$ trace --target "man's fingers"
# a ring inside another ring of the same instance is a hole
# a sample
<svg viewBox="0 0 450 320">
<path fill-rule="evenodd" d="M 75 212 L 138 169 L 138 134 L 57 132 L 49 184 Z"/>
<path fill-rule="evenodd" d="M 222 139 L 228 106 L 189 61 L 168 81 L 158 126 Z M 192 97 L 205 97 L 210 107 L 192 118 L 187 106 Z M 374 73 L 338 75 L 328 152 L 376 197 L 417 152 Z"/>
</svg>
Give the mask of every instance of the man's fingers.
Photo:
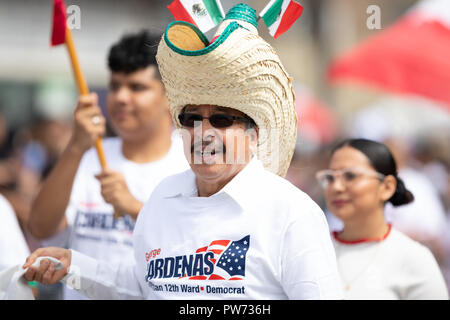
<svg viewBox="0 0 450 320">
<path fill-rule="evenodd" d="M 78 106 L 81 108 L 88 107 L 86 106 L 97 105 L 98 103 L 98 95 L 95 93 L 91 93 L 89 94 L 80 96 L 78 100 Z"/>
<path fill-rule="evenodd" d="M 124 180 L 123 176 L 120 174 L 116 172 L 115 172 L 108 169 L 104 170 L 100 173 L 94 176 L 101 182 L 102 186 L 106 186 L 106 185 Z"/>
<path fill-rule="evenodd" d="M 42 283 L 46 285 L 55 283 L 63 278 L 67 272 L 70 265 L 71 257 L 70 251 L 66 249 L 53 247 L 45 248 L 38 249 L 31 254 L 27 259 L 23 267 L 27 269 L 25 273 L 25 279 L 29 281 L 36 281 Z M 61 269 L 56 271 L 56 264 L 49 259 L 45 258 L 41 260 L 39 266 L 33 266 L 37 258 L 44 256 L 49 256 L 59 260 L 65 267 Z"/>
<path fill-rule="evenodd" d="M 29 268 L 34 262 L 38 257 L 45 255 L 45 249 L 38 249 L 32 253 L 27 257 L 26 262 L 23 267 L 23 269 Z"/>
<path fill-rule="evenodd" d="M 48 267 L 47 271 L 45 271 L 42 278 L 42 282 L 44 285 L 48 285 L 52 284 L 52 280 L 55 272 L 55 265 L 54 263 L 50 263 L 50 264 Z"/>
<path fill-rule="evenodd" d="M 95 176 L 101 177 L 101 178 L 110 176 L 114 174 L 116 172 L 107 167 L 106 167 L 101 169 L 103 170 Z"/>
<path fill-rule="evenodd" d="M 93 116 L 97 116 L 101 119 L 102 118 L 104 118 L 101 109 L 97 106 L 92 106 L 88 107 L 85 107 L 87 108 L 78 111 L 77 114 L 79 117 L 84 119 L 87 118 L 92 118 Z"/>
<path fill-rule="evenodd" d="M 48 285 L 50 283 L 46 283 L 44 277 L 49 271 L 50 267 L 52 263 L 47 259 L 45 259 L 41 261 L 39 266 L 35 274 L 35 281 Z M 52 272 L 50 272 L 50 277 L 52 276 Z M 48 274 L 47 277 L 49 276 Z"/>
<path fill-rule="evenodd" d="M 34 281 L 35 279 L 36 270 L 32 268 L 29 268 L 26 272 L 24 276 L 27 281 Z"/>
<path fill-rule="evenodd" d="M 64 269 L 56 270 L 53 275 L 53 279 L 51 281 L 52 284 L 57 282 L 63 278 L 68 272 L 68 269 L 66 268 L 62 268 Z"/>
<path fill-rule="evenodd" d="M 44 274 L 48 269 L 50 265 L 50 260 L 48 259 L 43 259 L 43 261 L 42 259 L 38 268 L 38 273 Z"/>
<path fill-rule="evenodd" d="M 26 260 L 23 266 L 21 267 L 24 269 L 28 268 L 31 264 L 30 263 L 30 257 L 29 255 L 26 259 Z"/>
<path fill-rule="evenodd" d="M 101 184 L 102 190 L 105 193 L 112 193 L 115 191 L 122 191 L 123 187 L 122 183 L 119 181 L 109 181 L 111 182 Z"/>
<path fill-rule="evenodd" d="M 78 111 L 75 115 L 75 120 L 79 123 L 87 124 L 91 124 L 100 127 L 100 126 L 105 124 L 107 122 L 106 121 L 99 107 L 98 107 L 93 106 L 88 108 Z M 94 123 L 92 119 L 95 117 L 98 117 L 98 122 Z"/>
<path fill-rule="evenodd" d="M 34 281 L 41 283 L 42 283 L 42 273 L 41 273 L 37 270 L 34 275 Z"/>
<path fill-rule="evenodd" d="M 112 179 L 101 179 L 99 180 L 101 185 L 102 191 L 107 192 L 111 192 L 115 190 L 121 190 L 123 185 L 121 181 L 122 180 Z"/>
</svg>

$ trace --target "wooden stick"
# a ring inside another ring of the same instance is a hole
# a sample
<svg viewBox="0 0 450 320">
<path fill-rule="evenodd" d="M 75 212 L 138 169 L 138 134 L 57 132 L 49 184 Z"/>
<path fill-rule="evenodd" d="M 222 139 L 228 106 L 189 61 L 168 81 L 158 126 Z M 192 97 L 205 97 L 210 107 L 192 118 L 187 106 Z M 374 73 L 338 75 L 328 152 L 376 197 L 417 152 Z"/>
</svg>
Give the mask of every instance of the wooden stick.
<svg viewBox="0 0 450 320">
<path fill-rule="evenodd" d="M 65 43 L 69 54 L 72 67 L 77 85 L 80 95 L 85 95 L 89 94 L 89 90 L 80 66 L 76 52 L 73 39 L 72 34 L 70 29 L 66 27 L 66 39 Z M 106 159 L 103 148 L 102 143 L 102 138 L 98 137 L 96 141 L 95 146 L 97 153 L 102 169 L 106 169 Z M 122 215 L 119 211 L 115 209 L 114 212 L 114 218 L 116 219 Z"/>
<path fill-rule="evenodd" d="M 89 94 L 89 90 L 81 69 L 76 52 L 71 31 L 70 29 L 66 27 L 66 45 L 70 58 L 71 63 L 75 78 L 79 91 L 80 95 L 85 95 Z M 100 136 L 97 140 L 95 145 L 102 169 L 106 168 L 106 161 L 102 145 L 102 140 Z"/>
</svg>

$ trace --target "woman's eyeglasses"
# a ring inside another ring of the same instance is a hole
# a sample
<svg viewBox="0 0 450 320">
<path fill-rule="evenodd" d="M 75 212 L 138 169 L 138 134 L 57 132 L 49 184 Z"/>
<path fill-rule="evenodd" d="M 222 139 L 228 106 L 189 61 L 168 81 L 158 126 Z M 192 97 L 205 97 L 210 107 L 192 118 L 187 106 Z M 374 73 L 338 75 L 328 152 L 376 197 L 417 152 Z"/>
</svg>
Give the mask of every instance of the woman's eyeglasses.
<svg viewBox="0 0 450 320">
<path fill-rule="evenodd" d="M 341 179 L 344 184 L 348 186 L 355 181 L 360 177 L 365 176 L 371 178 L 376 178 L 382 181 L 386 176 L 378 172 L 352 168 L 353 169 L 333 170 L 329 169 L 320 171 L 316 173 L 316 178 L 320 184 L 324 189 L 335 182 L 337 179 Z"/>
<path fill-rule="evenodd" d="M 193 113 L 186 113 L 182 112 L 184 113 L 179 114 L 178 118 L 182 126 L 187 127 L 193 127 L 197 125 L 203 121 L 203 119 L 208 119 L 211 125 L 216 128 L 224 128 L 229 127 L 233 125 L 235 121 L 240 121 L 246 123 L 250 120 L 244 117 L 235 116 L 227 114 L 214 114 L 209 117 L 203 117 L 202 115 Z"/>
</svg>

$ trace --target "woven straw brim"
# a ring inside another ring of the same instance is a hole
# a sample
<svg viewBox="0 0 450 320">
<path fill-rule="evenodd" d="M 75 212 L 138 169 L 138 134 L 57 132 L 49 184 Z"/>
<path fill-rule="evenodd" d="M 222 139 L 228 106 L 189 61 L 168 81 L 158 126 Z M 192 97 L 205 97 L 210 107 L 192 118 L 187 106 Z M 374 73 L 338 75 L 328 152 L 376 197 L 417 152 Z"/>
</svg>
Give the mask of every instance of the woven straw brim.
<svg viewBox="0 0 450 320">
<path fill-rule="evenodd" d="M 187 104 L 194 105 L 208 104 L 232 108 L 242 112 L 254 120 L 259 129 L 259 134 L 257 155 L 267 169 L 281 176 L 285 176 L 293 154 L 297 132 L 297 119 L 295 111 L 292 81 L 273 48 L 259 36 L 241 27 L 235 22 L 231 23 L 214 43 L 207 47 L 207 41 L 195 26 L 180 22 L 171 24 L 159 45 L 157 59 L 162 79 L 165 85 L 171 113 L 175 124 L 180 127 L 178 115 Z"/>
</svg>

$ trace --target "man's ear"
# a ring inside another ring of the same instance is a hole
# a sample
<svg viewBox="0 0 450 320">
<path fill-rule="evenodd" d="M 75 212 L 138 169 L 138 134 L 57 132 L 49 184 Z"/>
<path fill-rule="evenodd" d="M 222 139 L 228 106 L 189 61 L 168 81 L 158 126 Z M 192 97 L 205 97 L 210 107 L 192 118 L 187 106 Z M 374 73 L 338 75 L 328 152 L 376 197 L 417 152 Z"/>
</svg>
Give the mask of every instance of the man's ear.
<svg viewBox="0 0 450 320">
<path fill-rule="evenodd" d="M 255 126 L 252 127 L 247 129 L 246 130 L 246 135 L 249 137 L 250 149 L 251 152 L 254 156 L 257 152 L 258 140 L 259 132 L 257 127 Z"/>
<path fill-rule="evenodd" d="M 259 131 L 257 126 L 253 126 L 253 127 L 246 129 L 247 136 L 248 134 L 250 138 L 250 141 L 253 141 L 257 143 L 259 134 Z"/>
</svg>

